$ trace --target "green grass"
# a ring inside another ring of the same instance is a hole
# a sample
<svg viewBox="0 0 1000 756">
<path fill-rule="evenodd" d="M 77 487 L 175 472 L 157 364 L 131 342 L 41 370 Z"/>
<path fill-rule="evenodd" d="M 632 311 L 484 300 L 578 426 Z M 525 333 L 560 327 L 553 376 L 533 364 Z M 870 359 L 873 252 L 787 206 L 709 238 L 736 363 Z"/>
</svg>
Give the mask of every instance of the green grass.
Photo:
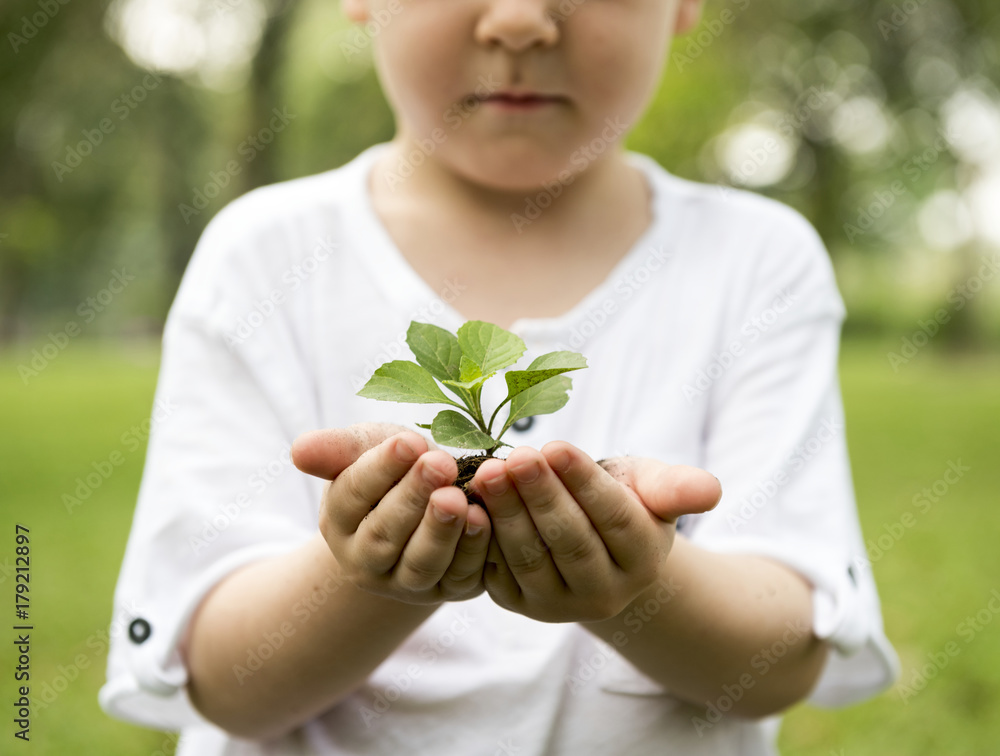
<svg viewBox="0 0 1000 756">
<path fill-rule="evenodd" d="M 866 537 L 875 539 L 909 510 L 917 520 L 874 565 L 888 632 L 901 656 L 905 682 L 916 665 L 954 640 L 962 650 L 919 694 L 903 704 L 897 689 L 861 705 L 831 712 L 802 706 L 789 713 L 781 740 L 785 756 L 985 754 L 994 752 L 1000 737 L 1000 664 L 1000 616 L 967 642 L 956 630 L 965 617 L 985 608 L 992 590 L 1000 588 L 1000 551 L 993 545 L 1000 526 L 995 500 L 1000 489 L 1000 427 L 1000 359 L 988 358 L 956 360 L 928 351 L 894 373 L 879 345 L 847 343 L 842 361 L 842 377 L 857 495 Z M 32 722 L 30 753 L 59 755 L 92 749 L 106 756 L 152 754 L 163 747 L 164 735 L 110 720 L 98 707 L 95 696 L 104 678 L 106 628 L 110 618 L 111 600 L 141 476 L 145 447 L 129 452 L 121 436 L 149 418 L 158 362 L 158 346 L 102 346 L 76 341 L 25 386 L 16 369 L 26 352 L 0 353 L 0 415 L 5 433 L 0 436 L 0 512 L 4 512 L 0 562 L 13 565 L 14 521 L 30 526 L 32 543 L 32 692 L 58 684 L 81 654 L 84 668 Z M 70 514 L 63 500 L 93 468 L 117 449 L 126 461 Z M 950 460 L 972 468 L 923 514 L 914 508 L 912 497 L 942 478 Z M 5 701 L 14 691 L 12 646 L 9 628 L 0 639 Z M 0 571 L 0 589 L 11 601 L 14 579 Z M 10 717 L 3 738 L 11 738 Z"/>
<path fill-rule="evenodd" d="M 0 437 L 0 511 L 4 512 L 0 549 L 0 565 L 6 557 L 13 566 L 14 522 L 26 525 L 31 531 L 31 688 L 34 697 L 50 689 L 49 702 L 33 716 L 28 753 L 56 756 L 90 751 L 106 754 L 151 754 L 160 748 L 165 735 L 112 720 L 97 706 L 97 692 L 104 680 L 112 596 L 130 524 L 145 453 L 145 444 L 132 453 L 121 442 L 122 434 L 149 418 L 158 362 L 157 344 L 127 351 L 120 347 L 99 348 L 81 341 L 73 343 L 25 385 L 16 368 L 31 353 L 0 354 L 0 412 L 5 432 Z M 116 449 L 126 461 L 69 514 L 62 496 L 74 496 L 78 478 L 84 478 Z M 12 691 L 9 629 L 0 641 L 5 701 Z M 11 599 L 14 577 L 1 575 L 5 606 Z M 3 740 L 10 742 L 12 725 L 7 717 Z"/>
<path fill-rule="evenodd" d="M 841 369 L 849 443 L 860 515 L 866 539 L 887 544 L 894 539 L 886 531 L 909 511 L 915 520 L 883 555 L 871 552 L 887 632 L 899 653 L 902 667 L 901 683 L 909 684 L 916 668 L 953 641 L 962 651 L 919 692 L 905 700 L 900 685 L 868 703 L 831 712 L 800 706 L 787 716 L 781 741 L 786 756 L 830 756 L 836 754 L 894 756 L 996 753 L 1000 724 L 1000 615 L 969 639 L 956 628 L 968 616 L 985 609 L 994 590 L 1000 588 L 1000 552 L 994 543 L 1000 528 L 1000 511 L 996 506 L 1000 485 L 1000 361 L 995 357 L 956 358 L 941 354 L 921 354 L 894 373 L 884 350 L 877 345 L 848 343 L 844 346 Z M 951 461 L 972 468 L 931 505 L 914 506 L 913 496 L 941 481 Z"/>
</svg>

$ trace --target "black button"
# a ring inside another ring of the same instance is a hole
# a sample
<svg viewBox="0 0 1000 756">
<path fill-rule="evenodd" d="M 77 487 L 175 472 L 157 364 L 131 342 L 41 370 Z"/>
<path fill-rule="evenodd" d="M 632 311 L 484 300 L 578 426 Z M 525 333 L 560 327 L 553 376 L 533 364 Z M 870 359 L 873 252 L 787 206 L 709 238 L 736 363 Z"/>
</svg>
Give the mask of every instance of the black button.
<svg viewBox="0 0 1000 756">
<path fill-rule="evenodd" d="M 141 644 L 149 638 L 151 634 L 151 625 L 144 619 L 138 618 L 133 620 L 129 627 L 129 636 L 131 640 L 137 644 Z"/>
<path fill-rule="evenodd" d="M 533 426 L 534 420 L 534 416 L 530 416 L 518 419 L 511 427 L 518 432 L 526 432 Z"/>
</svg>

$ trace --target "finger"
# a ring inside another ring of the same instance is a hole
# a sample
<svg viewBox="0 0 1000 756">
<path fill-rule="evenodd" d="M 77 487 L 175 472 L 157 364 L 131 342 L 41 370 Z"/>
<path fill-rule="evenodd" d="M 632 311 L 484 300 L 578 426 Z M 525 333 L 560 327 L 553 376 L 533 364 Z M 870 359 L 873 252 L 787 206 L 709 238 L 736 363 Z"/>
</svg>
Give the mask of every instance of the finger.
<svg viewBox="0 0 1000 756">
<path fill-rule="evenodd" d="M 594 525 L 574 495 L 582 491 L 570 491 L 550 465 L 545 455 L 535 450 L 524 447 L 511 453 L 507 460 L 507 467 L 537 529 L 544 541 L 561 576 L 574 591 L 599 584 L 613 565 L 607 549 Z M 593 469 L 601 471 L 589 458 L 576 450 L 581 462 L 588 461 Z M 617 494 L 627 496 L 621 486 L 606 492 L 612 496 Z M 584 489 L 585 494 L 595 493 Z M 562 444 L 571 449 L 576 449 L 567 444 Z"/>
<path fill-rule="evenodd" d="M 499 460 L 487 460 L 477 472 L 472 484 L 484 499 L 492 525 L 493 537 L 504 559 L 504 564 L 510 575 L 524 593 L 535 595 L 564 589 L 564 585 L 551 556 L 517 490 L 508 476 L 506 462 Z"/>
<path fill-rule="evenodd" d="M 394 435 L 409 430 L 403 426 L 386 423 L 361 423 L 342 428 L 333 428 L 310 431 L 302 434 L 295 439 L 291 448 L 291 457 L 295 466 L 303 472 L 328 480 L 332 480 L 353 463 L 365 452 L 377 446 Z"/>
<path fill-rule="evenodd" d="M 443 593 L 447 596 L 463 596 L 474 592 L 482 582 L 485 562 L 491 540 L 491 527 L 489 518 L 485 510 L 478 506 L 468 506 L 465 529 L 460 538 L 451 564 L 440 582 Z"/>
<path fill-rule="evenodd" d="M 457 545 L 463 533 L 469 506 L 463 493 L 457 487 L 436 489 L 431 493 L 422 520 L 407 542 L 392 573 L 392 577 L 400 587 L 413 591 L 424 591 L 434 587 L 440 582 L 454 560 Z"/>
<path fill-rule="evenodd" d="M 360 523 L 351 546 L 354 558 L 371 570 L 377 572 L 388 572 L 397 564 L 408 542 L 426 518 L 430 497 L 436 490 L 451 486 L 457 475 L 457 466 L 453 457 L 442 451 L 431 451 L 422 455 L 403 477 L 380 500 L 377 507 L 369 512 Z M 461 515 L 464 524 L 466 502 L 464 496 L 460 496 L 462 508 Z M 444 514 L 457 514 L 449 509 Z"/>
<path fill-rule="evenodd" d="M 333 525 L 336 531 L 342 534 L 353 534 L 370 511 L 412 467 L 422 453 L 426 451 L 426 444 L 418 434 L 407 431 L 384 441 L 375 447 L 366 451 L 340 473 L 326 490 L 323 506 L 324 515 Z"/>
<path fill-rule="evenodd" d="M 673 521 L 682 515 L 707 512 L 715 507 L 721 499 L 722 490 L 720 481 L 707 471 L 695 467 L 683 465 L 667 465 L 653 459 L 637 457 L 621 457 L 605 461 L 604 466 L 615 479 L 634 490 L 647 508 L 660 519 Z"/>
<path fill-rule="evenodd" d="M 657 548 L 657 532 L 651 525 L 650 516 L 629 492 L 587 455 L 572 445 L 564 442 L 553 442 L 543 447 L 543 454 L 569 492 L 578 503 L 604 545 L 606 552 L 617 565 L 626 571 L 648 563 L 648 550 Z"/>
<path fill-rule="evenodd" d="M 523 595 L 519 586 L 507 564 L 501 548 L 494 536 L 489 543 L 483 573 L 483 580 L 486 590 L 495 603 L 504 608 L 516 611 L 523 601 Z"/>
</svg>

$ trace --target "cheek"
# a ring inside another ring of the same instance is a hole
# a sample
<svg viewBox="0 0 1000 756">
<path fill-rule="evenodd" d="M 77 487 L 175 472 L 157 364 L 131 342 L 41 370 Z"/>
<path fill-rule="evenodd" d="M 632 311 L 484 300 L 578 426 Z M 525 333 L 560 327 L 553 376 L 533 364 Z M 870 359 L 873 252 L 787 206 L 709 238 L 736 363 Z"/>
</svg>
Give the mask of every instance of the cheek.
<svg viewBox="0 0 1000 756">
<path fill-rule="evenodd" d="M 642 109 L 658 83 L 662 72 L 665 51 L 663 41 L 644 31 L 630 29 L 626 31 L 611 30 L 607 33 L 596 32 L 578 41 L 575 58 L 576 84 L 595 108 L 594 115 L 603 118 L 613 114 L 631 120 Z M 632 41 L 622 44 L 623 39 Z"/>
<path fill-rule="evenodd" d="M 434 32 L 430 25 L 400 18 L 393 22 L 399 26 L 387 30 L 379 40 L 375 52 L 378 74 L 386 94 L 398 116 L 416 127 L 433 127 L 439 125 L 445 111 L 465 94 L 461 84 L 469 77 L 460 75 L 463 50 L 448 48 L 444 40 L 457 38 L 454 34 L 448 35 Z"/>
</svg>

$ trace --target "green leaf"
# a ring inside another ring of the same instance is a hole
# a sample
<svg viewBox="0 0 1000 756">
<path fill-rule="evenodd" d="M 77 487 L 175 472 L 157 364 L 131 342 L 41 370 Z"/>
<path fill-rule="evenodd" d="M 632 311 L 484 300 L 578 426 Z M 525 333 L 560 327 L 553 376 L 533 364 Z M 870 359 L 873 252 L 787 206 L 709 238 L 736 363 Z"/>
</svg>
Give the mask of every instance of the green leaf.
<svg viewBox="0 0 1000 756">
<path fill-rule="evenodd" d="M 457 337 L 447 330 L 431 324 L 414 322 L 408 328 L 406 340 L 418 363 L 434 377 L 440 380 L 461 380 L 460 365 L 462 353 Z"/>
<path fill-rule="evenodd" d="M 504 374 L 508 389 L 507 401 L 531 387 L 559 374 L 587 367 L 586 358 L 580 354 L 568 351 L 546 353 L 533 361 L 527 370 L 515 371 L 510 371 Z"/>
<path fill-rule="evenodd" d="M 470 391 L 483 385 L 485 381 L 492 377 L 494 373 L 483 375 L 478 365 L 463 355 L 460 362 L 461 368 L 461 380 L 447 380 L 441 381 L 448 386 Z"/>
<path fill-rule="evenodd" d="M 489 450 L 495 448 L 498 444 L 493 438 L 476 427 L 469 418 L 453 410 L 445 410 L 438 413 L 431 425 L 432 436 L 437 443 L 447 446 L 460 448 Z"/>
<path fill-rule="evenodd" d="M 513 364 L 519 359 L 526 349 L 524 342 L 518 336 L 490 323 L 482 321 L 469 321 L 458 329 L 457 337 L 463 354 L 478 365 L 482 375 L 488 375 Z"/>
<path fill-rule="evenodd" d="M 544 354 L 535 359 L 527 368 L 529 370 L 540 370 L 560 368 L 568 370 L 581 369 L 587 367 L 586 359 L 583 355 L 576 352 L 568 351 L 557 351 Z"/>
<path fill-rule="evenodd" d="M 356 393 L 360 396 L 380 400 L 407 403 L 425 403 L 429 404 L 442 403 L 458 406 L 446 396 L 428 371 L 414 362 L 400 360 L 396 360 L 385 364 L 378 368 L 363 388 Z"/>
<path fill-rule="evenodd" d="M 463 354 L 460 359 L 460 372 L 459 381 L 465 383 L 471 383 L 483 377 L 483 372 L 478 364 Z"/>
<path fill-rule="evenodd" d="M 560 374 L 530 387 L 518 394 L 511 400 L 509 415 L 498 438 L 517 420 L 534 415 L 548 414 L 558 411 L 568 402 L 568 391 L 572 385 L 572 381 L 567 377 Z"/>
</svg>

